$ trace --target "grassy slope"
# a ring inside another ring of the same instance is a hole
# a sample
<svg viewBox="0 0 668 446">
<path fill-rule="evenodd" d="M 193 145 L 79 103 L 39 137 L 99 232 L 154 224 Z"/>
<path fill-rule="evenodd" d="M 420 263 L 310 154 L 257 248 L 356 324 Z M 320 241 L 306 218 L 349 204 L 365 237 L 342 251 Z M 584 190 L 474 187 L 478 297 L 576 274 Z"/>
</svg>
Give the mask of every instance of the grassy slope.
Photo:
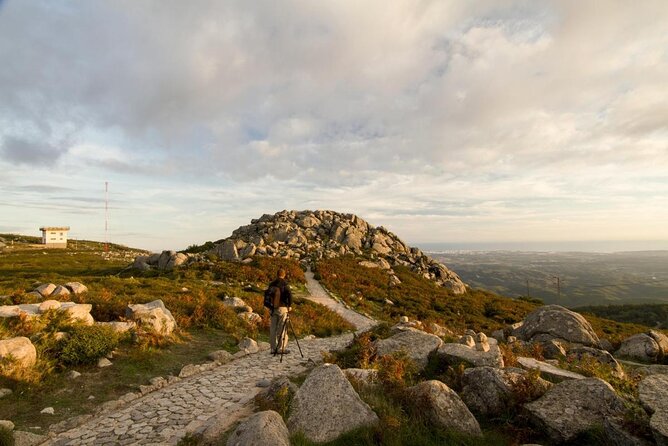
<svg viewBox="0 0 668 446">
<path fill-rule="evenodd" d="M 84 374 L 76 380 L 66 380 L 62 366 L 56 365 L 56 372 L 38 377 L 39 382 L 20 382 L 0 377 L 0 387 L 10 387 L 14 393 L 0 401 L 0 419 L 12 419 L 20 429 L 32 426 L 46 427 L 50 424 L 72 416 L 88 412 L 104 401 L 114 399 L 147 383 L 151 377 L 177 373 L 184 364 L 204 362 L 208 353 L 220 349 L 234 350 L 238 339 L 246 335 L 261 340 L 267 340 L 269 314 L 262 306 L 261 291 L 280 266 L 289 270 L 296 297 L 294 306 L 293 323 L 298 334 L 332 335 L 353 328 L 339 316 L 323 307 L 301 298 L 305 293 L 303 273 L 296 262 L 273 259 L 260 259 L 249 265 L 219 262 L 210 265 L 187 268 L 168 273 L 149 272 L 144 274 L 124 270 L 139 251 L 113 245 L 105 252 L 101 243 L 78 242 L 76 248 L 49 250 L 17 244 L 0 251 L 0 305 L 35 302 L 39 300 L 27 295 L 38 283 L 49 282 L 60 284 L 71 281 L 80 281 L 89 287 L 89 293 L 64 299 L 94 304 L 92 315 L 97 321 L 117 320 L 123 316 L 127 304 L 162 299 L 177 319 L 180 331 L 171 344 L 158 348 L 127 343 L 121 345 L 111 367 L 102 369 L 90 366 L 72 367 Z M 264 318 L 258 328 L 248 324 L 236 316 L 234 311 L 222 305 L 221 298 L 226 295 L 240 296 Z M 0 319 L 0 333 L 11 336 L 14 322 Z M 39 410 L 52 405 L 56 410 L 56 416 L 39 415 Z"/>
<path fill-rule="evenodd" d="M 305 293 L 303 274 L 295 262 L 261 258 L 248 265 L 221 262 L 165 273 L 121 273 L 135 253 L 123 247 L 112 247 L 109 253 L 102 252 L 100 244 L 79 242 L 77 249 L 57 250 L 29 249 L 6 249 L 0 253 L 0 295 L 9 295 L 0 304 L 26 302 L 30 300 L 25 293 L 34 288 L 34 282 L 62 283 L 76 279 L 89 286 L 90 292 L 78 300 L 94 303 L 95 320 L 112 320 L 121 316 L 127 302 L 145 302 L 160 297 L 173 312 L 183 330 L 180 340 L 164 349 L 148 348 L 142 349 L 126 344 L 121 347 L 112 367 L 100 370 L 94 367 L 76 367 L 85 374 L 76 381 L 66 380 L 62 374 L 49 375 L 40 385 L 0 381 L 0 386 L 14 389 L 14 394 L 0 401 L 0 417 L 14 420 L 19 427 L 47 425 L 77 414 L 86 413 L 105 400 L 113 399 L 146 383 L 150 377 L 177 373 L 184 364 L 203 361 L 208 352 L 220 348 L 231 350 L 239 337 L 249 334 L 264 340 L 269 317 L 262 307 L 260 291 L 279 266 L 288 267 L 297 297 Z M 459 331 L 467 327 L 488 332 L 521 319 L 538 305 L 534 303 L 504 298 L 478 289 L 464 296 L 455 296 L 401 267 L 394 268 L 403 283 L 388 290 L 386 275 L 379 270 L 360 267 L 354 259 L 347 257 L 321 262 L 317 267 L 323 283 L 354 308 L 392 322 L 402 315 L 435 322 Z M 294 323 L 300 333 L 333 334 L 349 327 L 337 316 L 310 302 L 296 299 Z M 265 317 L 258 331 L 249 327 L 220 305 L 221 295 L 237 295 Z M 587 316 L 599 334 L 613 340 L 638 332 L 644 328 Z M 47 406 L 56 407 L 56 416 L 41 416 L 38 411 Z M 394 305 L 385 304 L 385 298 L 393 301 Z M 88 395 L 95 395 L 95 400 L 88 400 Z"/>
<path fill-rule="evenodd" d="M 427 280 L 414 274 L 406 267 L 396 267 L 395 270 L 402 283 L 394 287 L 388 287 L 387 274 L 379 269 L 360 267 L 352 256 L 339 258 L 324 260 L 317 265 L 317 271 L 322 278 L 322 283 L 347 303 L 359 311 L 366 312 L 377 318 L 394 323 L 399 317 L 404 315 L 424 321 L 432 321 L 456 331 L 461 331 L 468 328 L 487 333 L 521 320 L 530 312 L 540 305 L 517 299 L 506 298 L 483 290 L 472 290 L 465 295 L 457 296 Z M 638 325 L 612 321 L 591 315 L 585 315 L 600 337 L 609 339 L 614 344 L 633 334 L 645 331 L 646 327 Z M 395 305 L 385 304 L 385 299 L 392 301 Z"/>
</svg>

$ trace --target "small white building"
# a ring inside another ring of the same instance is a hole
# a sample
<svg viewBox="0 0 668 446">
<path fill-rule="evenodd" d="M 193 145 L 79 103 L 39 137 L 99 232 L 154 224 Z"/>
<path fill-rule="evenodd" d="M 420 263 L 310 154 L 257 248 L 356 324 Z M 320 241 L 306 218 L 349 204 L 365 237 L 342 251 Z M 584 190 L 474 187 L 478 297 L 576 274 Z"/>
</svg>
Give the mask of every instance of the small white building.
<svg viewBox="0 0 668 446">
<path fill-rule="evenodd" d="M 67 248 L 67 237 L 70 227 L 41 227 L 39 231 L 42 231 L 42 244 L 49 248 Z"/>
</svg>

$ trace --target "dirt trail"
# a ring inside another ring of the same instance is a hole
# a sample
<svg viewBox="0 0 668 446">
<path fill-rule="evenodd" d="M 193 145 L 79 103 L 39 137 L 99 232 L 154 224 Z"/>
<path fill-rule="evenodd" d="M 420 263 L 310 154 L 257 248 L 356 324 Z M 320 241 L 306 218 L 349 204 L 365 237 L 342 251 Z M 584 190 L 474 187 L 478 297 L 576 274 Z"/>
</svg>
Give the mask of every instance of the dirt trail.
<svg viewBox="0 0 668 446">
<path fill-rule="evenodd" d="M 358 332 L 368 330 L 377 324 L 377 321 L 360 314 L 346 307 L 341 303 L 333 299 L 314 277 L 313 273 L 310 269 L 305 272 L 307 283 L 307 288 L 310 294 L 306 298 L 322 305 L 326 307 L 340 315 L 355 326 Z"/>
</svg>

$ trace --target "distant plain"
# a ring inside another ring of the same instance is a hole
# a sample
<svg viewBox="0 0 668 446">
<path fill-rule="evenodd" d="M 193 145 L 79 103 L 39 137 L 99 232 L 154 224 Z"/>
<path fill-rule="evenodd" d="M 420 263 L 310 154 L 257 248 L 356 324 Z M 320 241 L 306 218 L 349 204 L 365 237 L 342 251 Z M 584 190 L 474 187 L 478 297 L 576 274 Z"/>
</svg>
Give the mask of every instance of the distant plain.
<svg viewBox="0 0 668 446">
<path fill-rule="evenodd" d="M 546 303 L 560 304 L 569 307 L 592 305 L 643 304 L 668 304 L 668 250 L 605 253 L 577 252 L 482 251 L 453 251 L 430 254 L 459 274 L 464 281 L 474 287 L 486 289 L 508 297 L 530 296 L 541 299 Z"/>
</svg>

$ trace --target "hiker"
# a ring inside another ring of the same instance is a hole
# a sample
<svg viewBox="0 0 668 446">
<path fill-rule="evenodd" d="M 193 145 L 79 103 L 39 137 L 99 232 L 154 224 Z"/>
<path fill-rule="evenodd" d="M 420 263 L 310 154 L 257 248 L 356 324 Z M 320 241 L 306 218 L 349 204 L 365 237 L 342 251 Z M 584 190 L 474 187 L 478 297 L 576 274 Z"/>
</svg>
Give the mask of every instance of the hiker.
<svg viewBox="0 0 668 446">
<path fill-rule="evenodd" d="M 285 326 L 287 317 L 292 303 L 292 295 L 288 284 L 285 279 L 286 275 L 285 269 L 280 268 L 277 273 L 277 278 L 269 284 L 268 289 L 272 291 L 273 301 L 273 310 L 271 311 L 270 340 L 271 352 L 275 354 L 280 353 L 286 354 L 290 351 L 286 349 L 288 341 L 288 334 Z"/>
</svg>

